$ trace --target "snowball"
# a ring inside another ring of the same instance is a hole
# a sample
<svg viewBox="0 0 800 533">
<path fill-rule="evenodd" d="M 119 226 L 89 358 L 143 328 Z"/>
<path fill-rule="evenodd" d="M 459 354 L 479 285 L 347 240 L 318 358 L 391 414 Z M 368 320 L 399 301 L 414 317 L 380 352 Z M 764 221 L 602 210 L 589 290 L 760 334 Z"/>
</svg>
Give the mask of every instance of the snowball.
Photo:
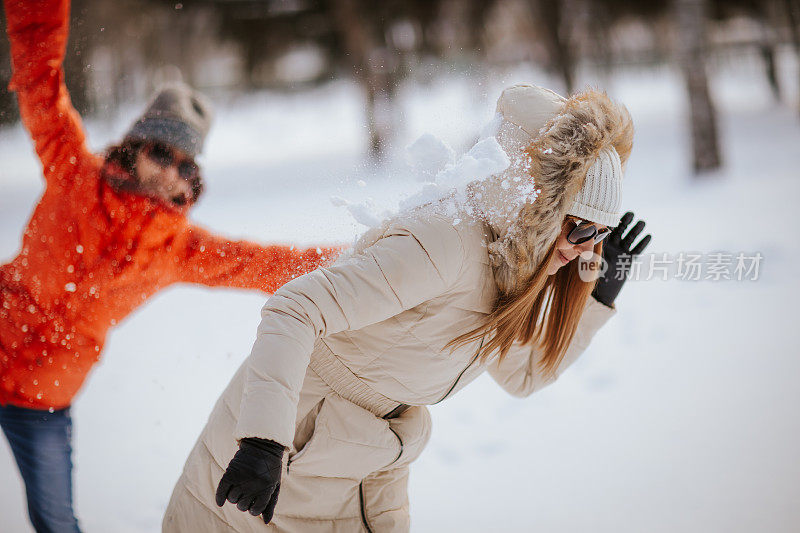
<svg viewBox="0 0 800 533">
<path fill-rule="evenodd" d="M 401 211 L 409 210 L 422 205 L 439 200 L 445 196 L 447 191 L 434 183 L 425 183 L 421 190 L 405 199 L 400 202 L 399 207 Z"/>
<path fill-rule="evenodd" d="M 348 201 L 338 196 L 332 196 L 331 195 L 330 200 L 333 205 L 337 207 L 343 207 L 348 205 L 349 203 Z"/>
<path fill-rule="evenodd" d="M 452 149 L 445 143 L 431 134 L 424 134 L 407 148 L 407 162 L 423 183 L 420 190 L 399 202 L 399 211 L 408 211 L 427 204 L 450 198 L 447 202 L 440 204 L 450 216 L 456 216 L 460 210 L 464 209 L 466 213 L 471 214 L 471 209 L 466 203 L 465 188 L 470 183 L 482 180 L 505 171 L 512 163 L 494 136 L 501 122 L 501 117 L 495 116 L 493 120 L 482 129 L 482 137 L 468 152 L 456 158 Z M 360 204 L 353 204 L 342 198 L 334 196 L 330 200 L 335 206 L 346 207 L 355 220 L 361 224 L 371 227 L 378 227 L 385 218 L 393 213 L 377 214 L 370 201 Z M 461 223 L 461 218 L 454 219 L 454 225 Z"/>
<path fill-rule="evenodd" d="M 455 158 L 453 150 L 442 141 L 428 132 L 420 137 L 406 149 L 406 160 L 408 164 L 418 175 L 422 181 L 429 181 L 447 165 L 452 163 Z"/>
<path fill-rule="evenodd" d="M 355 220 L 359 223 L 369 227 L 377 227 L 382 223 L 382 218 L 375 214 L 370 206 L 363 203 L 361 204 L 351 204 L 346 207 Z"/>
<path fill-rule="evenodd" d="M 503 117 L 501 113 L 496 113 L 493 118 L 482 127 L 480 134 L 480 139 L 483 139 L 491 137 L 496 137 L 501 125 L 502 125 Z"/>
<path fill-rule="evenodd" d="M 478 142 L 465 154 L 459 158 L 457 162 L 440 172 L 436 177 L 436 183 L 448 188 L 458 188 L 476 180 L 481 180 L 505 170 L 510 164 L 510 160 L 495 138 L 491 137 Z"/>
<path fill-rule="evenodd" d="M 352 203 L 338 196 L 331 196 L 330 199 L 333 204 L 338 207 L 345 207 L 356 221 L 361 224 L 370 227 L 376 227 L 380 225 L 384 217 L 375 213 L 374 204 L 371 199 L 359 204 Z"/>
</svg>

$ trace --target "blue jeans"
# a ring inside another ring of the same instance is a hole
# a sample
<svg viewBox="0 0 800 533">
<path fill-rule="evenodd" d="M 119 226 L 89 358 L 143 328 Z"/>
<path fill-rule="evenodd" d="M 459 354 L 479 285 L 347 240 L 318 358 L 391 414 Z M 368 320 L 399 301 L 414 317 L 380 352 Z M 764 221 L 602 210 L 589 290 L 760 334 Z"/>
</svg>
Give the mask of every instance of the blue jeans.
<svg viewBox="0 0 800 533">
<path fill-rule="evenodd" d="M 25 484 L 29 515 L 32 525 L 38 533 L 50 532 L 59 533 L 63 532 L 80 533 L 79 527 L 72 508 L 72 475 L 71 445 L 72 423 L 69 408 L 53 411 L 30 409 L 8 405 L 0 407 L 0 424 L 10 445 Z"/>
</svg>

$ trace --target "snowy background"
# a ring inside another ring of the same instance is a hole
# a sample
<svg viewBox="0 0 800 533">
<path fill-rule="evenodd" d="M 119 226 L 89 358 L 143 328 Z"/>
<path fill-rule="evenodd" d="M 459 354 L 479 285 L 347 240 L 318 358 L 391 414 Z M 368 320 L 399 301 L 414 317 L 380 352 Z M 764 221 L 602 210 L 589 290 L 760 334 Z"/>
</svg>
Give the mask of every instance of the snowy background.
<svg viewBox="0 0 800 533">
<path fill-rule="evenodd" d="M 757 63 L 719 66 L 711 79 L 720 116 L 725 169 L 704 182 L 691 181 L 685 95 L 679 76 L 671 69 L 620 72 L 608 80 L 583 72 L 579 83 L 599 84 L 631 109 L 638 133 L 627 172 L 624 206 L 645 219 L 654 238 L 648 253 L 763 253 L 758 281 L 630 281 L 618 301 L 619 314 L 598 334 L 582 359 L 553 386 L 525 400 L 510 398 L 486 376 L 432 411 L 435 431 L 427 450 L 413 467 L 410 488 L 413 531 L 675 532 L 787 532 L 800 530 L 800 394 L 795 302 L 800 294 L 795 269 L 800 259 L 795 214 L 800 191 L 800 120 L 796 105 L 774 103 Z M 263 92 L 217 103 L 218 115 L 203 162 L 209 187 L 192 218 L 218 232 L 262 241 L 349 242 L 364 229 L 331 196 L 358 202 L 371 197 L 378 208 L 390 208 L 420 187 L 404 164 L 404 148 L 425 132 L 434 134 L 462 153 L 473 144 L 503 86 L 522 81 L 554 85 L 541 71 L 492 72 L 477 83 L 467 75 L 443 75 L 427 86 L 409 85 L 400 92 L 403 126 L 385 163 L 376 167 L 365 162 L 361 95 L 355 85 L 343 81 L 295 95 Z M 176 478 L 216 398 L 250 349 L 264 295 L 177 285 L 159 294 L 111 333 L 103 358 L 74 404 L 76 510 L 85 532 L 156 532 Z M 22 128 L 0 130 L 0 261 L 15 256 L 23 227 L 42 187 L 38 164 Z M 5 440 L 0 439 L 0 531 L 28 533 L 20 480 Z M 106 121 L 87 123 L 92 148 L 99 150 L 122 134 L 138 105 Z M 798 95 L 798 66 L 790 53 L 783 54 L 786 94 Z"/>
</svg>

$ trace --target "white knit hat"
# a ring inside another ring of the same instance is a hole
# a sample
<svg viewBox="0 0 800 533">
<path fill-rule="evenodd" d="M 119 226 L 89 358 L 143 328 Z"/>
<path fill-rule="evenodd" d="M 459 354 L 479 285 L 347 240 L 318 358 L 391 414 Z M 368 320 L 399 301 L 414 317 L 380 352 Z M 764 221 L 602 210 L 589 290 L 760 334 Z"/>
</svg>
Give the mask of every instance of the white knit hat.
<svg viewBox="0 0 800 533">
<path fill-rule="evenodd" d="M 611 227 L 617 226 L 621 218 L 622 168 L 619 155 L 613 147 L 601 150 L 596 160 L 589 169 L 582 187 L 569 210 L 568 214 L 596 223 Z"/>
<path fill-rule="evenodd" d="M 543 133 L 541 129 L 564 109 L 567 99 L 550 90 L 541 87 L 525 84 L 518 84 L 504 90 L 497 102 L 497 112 L 502 114 L 503 120 L 497 135 L 498 142 L 509 155 L 521 151 L 534 139 Z M 589 168 L 584 184 L 567 213 L 603 225 L 614 227 L 618 225 L 621 217 L 622 168 L 619 155 L 613 147 L 601 150 L 593 165 Z"/>
</svg>

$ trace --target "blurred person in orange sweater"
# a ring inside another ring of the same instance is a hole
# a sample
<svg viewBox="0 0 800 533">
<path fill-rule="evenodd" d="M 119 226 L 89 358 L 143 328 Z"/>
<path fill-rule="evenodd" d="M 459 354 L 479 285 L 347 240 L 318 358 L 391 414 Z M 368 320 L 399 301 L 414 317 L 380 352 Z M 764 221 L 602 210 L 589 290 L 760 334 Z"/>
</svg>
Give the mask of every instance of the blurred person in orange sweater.
<svg viewBox="0 0 800 533">
<path fill-rule="evenodd" d="M 4 0 L 11 45 L 13 77 L 9 88 L 17 93 L 23 125 L 29 130 L 42 166 L 46 187 L 24 233 L 20 252 L 10 263 L 0 266 L 0 422 L 25 482 L 29 516 L 37 531 L 80 531 L 72 507 L 70 405 L 95 362 L 99 359 L 107 332 L 157 291 L 178 282 L 273 291 L 287 281 L 330 260 L 338 248 L 297 249 L 283 245 L 264 246 L 221 238 L 191 223 L 186 216 L 204 187 L 196 160 L 212 120 L 211 106 L 203 96 L 182 83 L 161 90 L 119 143 L 101 157 L 89 152 L 81 122 L 69 99 L 62 68 L 68 31 L 69 0 Z"/>
</svg>

